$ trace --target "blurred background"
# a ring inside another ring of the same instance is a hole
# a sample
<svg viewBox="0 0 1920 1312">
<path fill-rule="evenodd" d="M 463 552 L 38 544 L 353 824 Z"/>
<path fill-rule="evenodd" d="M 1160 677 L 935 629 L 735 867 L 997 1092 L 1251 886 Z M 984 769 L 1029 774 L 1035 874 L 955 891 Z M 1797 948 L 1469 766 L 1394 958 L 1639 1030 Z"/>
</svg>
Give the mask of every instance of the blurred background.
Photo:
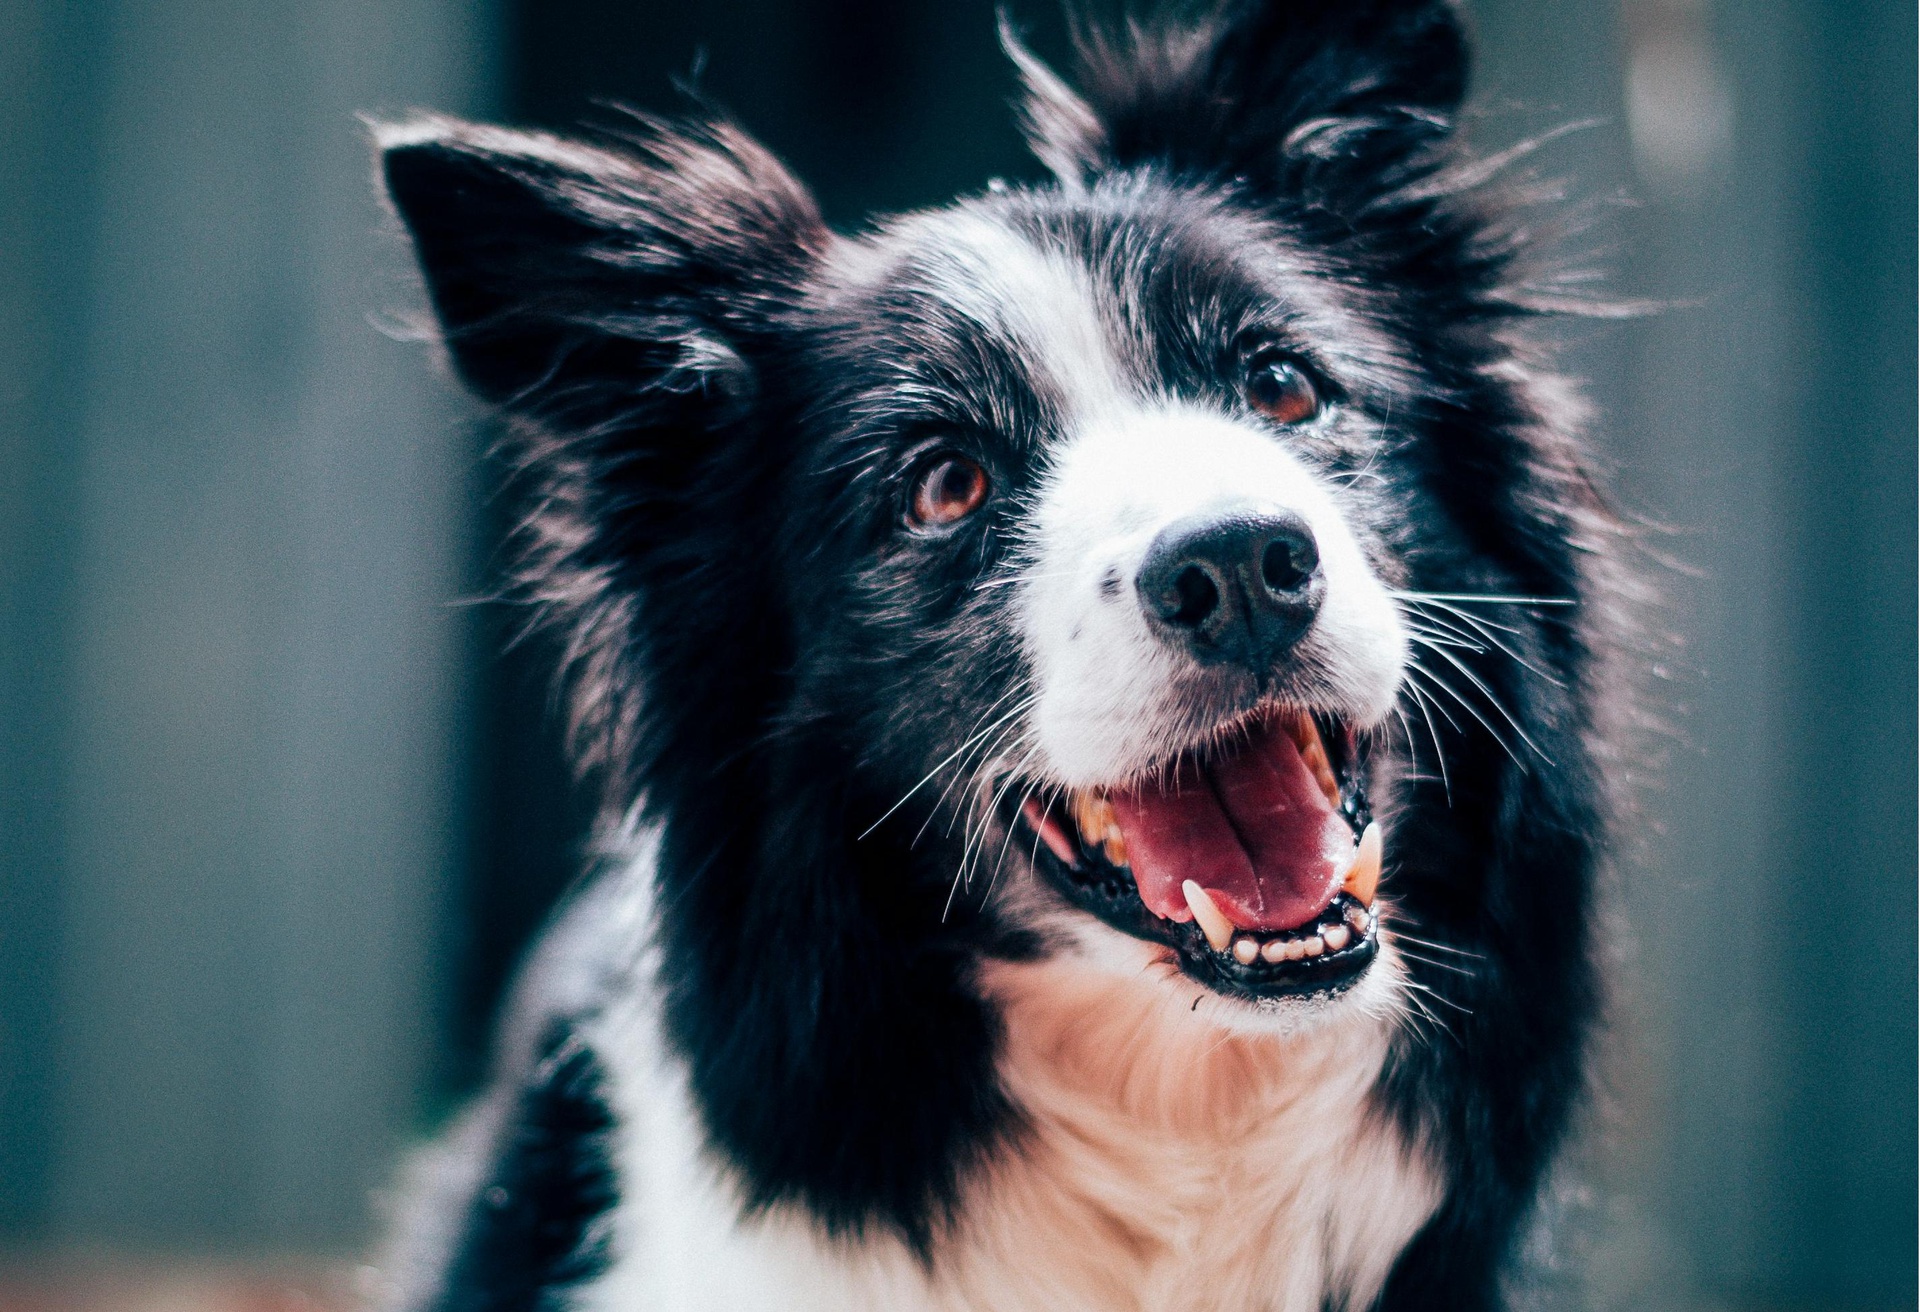
<svg viewBox="0 0 1920 1312">
<path fill-rule="evenodd" d="M 541 650 L 502 652 L 516 617 L 484 603 L 503 522 L 481 420 L 394 324 L 421 304 L 403 249 L 375 203 L 361 114 L 421 107 L 564 128 L 607 97 L 668 109 L 689 76 L 810 179 L 836 223 L 1037 172 L 1015 138 L 987 0 L 0 0 L 0 1308 L 309 1308 L 346 1298 L 398 1150 L 438 1125 L 481 1070 L 488 1020 L 520 946 L 575 869 L 585 816 L 557 756 Z M 1620 291 L 1673 304 L 1651 320 L 1568 329 L 1569 357 L 1601 409 L 1596 443 L 1624 509 L 1656 524 L 1668 648 L 1656 692 L 1672 725 L 1614 915 L 1622 995 L 1591 1134 L 1570 1175 L 1567 1307 L 1772 1311 L 1916 1306 L 1916 15 L 1903 0 L 1469 0 L 1482 51 L 1471 134 L 1490 148 L 1572 120 L 1592 121 L 1542 157 L 1596 224 L 1585 238 Z M 1053 0 L 1015 6 L 1043 54 L 1061 49 Z"/>
</svg>

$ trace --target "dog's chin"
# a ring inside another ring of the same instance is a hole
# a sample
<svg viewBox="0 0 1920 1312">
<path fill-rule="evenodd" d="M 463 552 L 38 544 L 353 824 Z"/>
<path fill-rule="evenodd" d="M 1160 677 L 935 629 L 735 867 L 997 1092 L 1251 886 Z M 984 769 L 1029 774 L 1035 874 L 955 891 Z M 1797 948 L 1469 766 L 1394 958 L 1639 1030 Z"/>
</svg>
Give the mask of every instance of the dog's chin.
<svg viewBox="0 0 1920 1312">
<path fill-rule="evenodd" d="M 1033 791 L 1001 820 L 1020 833 L 1038 885 L 1055 912 L 1046 917 L 1089 963 L 1162 979 L 1192 1008 L 1204 1006 L 1225 1024 L 1263 1030 L 1295 1028 L 1368 999 L 1383 943 L 1376 899 L 1382 839 L 1368 800 L 1364 742 L 1335 717 L 1270 706 L 1163 766 L 1154 775 L 1105 789 Z"/>
<path fill-rule="evenodd" d="M 1172 949 L 1119 931 L 1073 907 L 1055 901 L 1045 918 L 1055 958 L 1118 991 L 1145 990 L 1157 999 L 1154 1005 L 1170 1022 L 1200 1022 L 1210 1029 L 1250 1036 L 1294 1037 L 1395 1015 L 1400 1008 L 1400 973 L 1390 934 L 1382 935 L 1372 956 L 1333 990 L 1267 992 L 1220 986 L 1196 976 Z"/>
</svg>

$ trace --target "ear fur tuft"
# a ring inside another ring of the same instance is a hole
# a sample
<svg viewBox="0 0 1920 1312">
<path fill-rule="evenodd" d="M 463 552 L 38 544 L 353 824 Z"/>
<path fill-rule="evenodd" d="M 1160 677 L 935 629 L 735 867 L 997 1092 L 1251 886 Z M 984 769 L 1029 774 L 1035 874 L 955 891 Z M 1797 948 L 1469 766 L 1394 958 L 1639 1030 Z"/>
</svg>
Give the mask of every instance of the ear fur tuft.
<svg viewBox="0 0 1920 1312">
<path fill-rule="evenodd" d="M 1454 0 L 1216 0 L 1166 19 L 1106 24 L 1074 14 L 1075 75 L 1071 89 L 1003 29 L 1003 39 L 1026 85 L 1025 116 L 1034 152 L 1068 185 L 1077 187 L 1102 170 L 1155 166 L 1178 175 L 1337 202 L 1343 189 L 1392 186 L 1447 137 L 1467 86 L 1468 58 L 1464 28 Z"/>
</svg>

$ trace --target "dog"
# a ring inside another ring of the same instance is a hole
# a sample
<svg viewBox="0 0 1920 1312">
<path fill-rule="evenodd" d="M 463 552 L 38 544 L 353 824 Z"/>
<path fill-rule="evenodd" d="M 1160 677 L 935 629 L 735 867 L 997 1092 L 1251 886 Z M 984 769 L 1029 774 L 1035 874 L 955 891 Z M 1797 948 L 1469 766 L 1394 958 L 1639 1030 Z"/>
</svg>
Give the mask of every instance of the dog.
<svg viewBox="0 0 1920 1312">
<path fill-rule="evenodd" d="M 1594 483 L 1577 392 L 1554 371 L 1548 323 L 1581 302 L 1540 249 L 1528 193 L 1456 134 L 1469 68 L 1463 20 L 1445 0 L 1235 0 L 1120 26 L 1080 20 L 1072 71 L 1056 74 L 1002 25 L 1033 150 L 1052 176 L 837 234 L 777 159 L 722 116 L 632 117 L 574 140 L 423 115 L 377 128 L 382 183 L 415 248 L 450 369 L 503 417 L 528 500 L 517 585 L 560 644 L 574 757 L 606 797 L 603 854 L 533 952 L 502 1027 L 491 1085 L 421 1166 L 383 1283 L 385 1304 L 410 1309 L 1487 1309 L 1509 1305 L 1584 1084 L 1602 990 L 1592 927 L 1611 818 L 1609 696 L 1620 528 Z"/>
</svg>

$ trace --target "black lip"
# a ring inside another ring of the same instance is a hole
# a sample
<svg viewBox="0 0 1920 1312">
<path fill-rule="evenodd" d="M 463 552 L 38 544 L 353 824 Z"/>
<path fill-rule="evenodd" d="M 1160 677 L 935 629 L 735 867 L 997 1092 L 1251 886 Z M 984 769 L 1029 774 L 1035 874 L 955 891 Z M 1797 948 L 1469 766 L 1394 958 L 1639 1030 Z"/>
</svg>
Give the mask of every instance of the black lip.
<svg viewBox="0 0 1920 1312">
<path fill-rule="evenodd" d="M 1216 993 L 1253 1002 L 1291 998 L 1336 997 L 1357 983 L 1379 953 L 1379 918 L 1369 915 L 1366 929 L 1342 950 L 1296 961 L 1240 963 L 1230 953 L 1214 951 L 1197 923 L 1164 920 L 1146 908 L 1130 870 L 1113 865 L 1081 842 L 1077 864 L 1064 863 L 1033 831 L 1017 809 L 1003 818 L 1028 830 L 1035 869 L 1072 903 L 1122 933 L 1172 949 L 1183 973 Z M 1365 786 L 1366 766 L 1363 752 L 1339 727 L 1316 715 L 1341 787 L 1341 813 L 1358 838 L 1372 819 Z M 1314 922 L 1326 925 L 1343 918 L 1349 908 L 1361 906 L 1351 895 L 1341 891 Z M 1070 823 L 1065 827 L 1079 840 Z"/>
</svg>

